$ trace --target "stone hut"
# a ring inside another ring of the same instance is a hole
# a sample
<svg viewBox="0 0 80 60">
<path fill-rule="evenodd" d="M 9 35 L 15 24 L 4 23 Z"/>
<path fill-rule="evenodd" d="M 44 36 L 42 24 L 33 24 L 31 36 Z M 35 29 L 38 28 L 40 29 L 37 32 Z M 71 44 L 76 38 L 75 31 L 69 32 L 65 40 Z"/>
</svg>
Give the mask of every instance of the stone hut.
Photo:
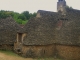
<svg viewBox="0 0 80 60">
<path fill-rule="evenodd" d="M 80 31 L 80 17 L 79 16 L 80 16 L 80 11 L 78 10 L 67 8 L 65 7 L 65 4 L 66 4 L 65 0 L 58 0 L 58 4 L 60 3 L 60 5 L 58 5 L 59 8 L 58 8 L 58 12 L 49 12 L 49 11 L 43 11 L 43 10 L 40 10 L 37 12 L 37 16 L 33 18 L 31 18 L 28 23 L 22 28 L 22 31 L 19 31 L 17 35 L 17 39 L 16 39 L 16 42 L 14 43 L 14 50 L 15 52 L 23 56 L 25 56 L 25 57 L 55 57 L 55 58 L 60 58 L 64 60 L 79 60 L 80 59 L 80 32 L 79 31 Z M 64 5 L 64 6 L 61 6 L 61 4 Z M 59 6 L 61 6 L 61 8 Z M 63 10 L 62 10 L 63 7 Z M 62 3 L 63 3 L 63 4 Z M 64 4 L 65 3 L 65 4 Z M 14 26 L 14 25 L 13 25 Z M 11 40 L 12 41 L 12 40 Z M 14 41 L 14 40 L 13 41 Z"/>
<path fill-rule="evenodd" d="M 9 18 L 1 19 L 0 20 L 0 49 L 4 49 L 13 50 L 14 43 L 16 40 L 17 31 L 20 29 L 19 25 L 14 21 L 12 17 L 7 17 Z"/>
<path fill-rule="evenodd" d="M 19 41 L 16 43 L 14 45 L 15 48 L 14 48 L 18 54 L 18 51 L 21 55 L 22 53 L 22 56 L 29 57 L 41 57 L 44 56 L 42 57 L 48 56 L 46 57 L 51 56 L 55 55 L 53 54 L 54 52 L 54 48 L 53 41 L 55 36 L 53 35 L 56 35 L 52 33 L 55 33 L 55 29 L 54 29 L 56 24 L 55 23 L 56 21 L 52 18 L 47 17 L 45 18 L 31 18 L 28 23 L 24 26 L 25 30 L 25 34 L 26 34 L 23 40 L 19 43 Z"/>
</svg>

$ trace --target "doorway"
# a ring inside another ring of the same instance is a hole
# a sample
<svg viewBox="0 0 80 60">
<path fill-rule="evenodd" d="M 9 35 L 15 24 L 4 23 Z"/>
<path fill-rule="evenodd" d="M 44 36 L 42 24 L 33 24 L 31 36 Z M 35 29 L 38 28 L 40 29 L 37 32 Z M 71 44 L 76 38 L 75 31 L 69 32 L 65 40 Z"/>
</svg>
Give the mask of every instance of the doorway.
<svg viewBox="0 0 80 60">
<path fill-rule="evenodd" d="M 23 43 L 22 42 L 22 33 L 17 33 L 17 42 Z"/>
</svg>

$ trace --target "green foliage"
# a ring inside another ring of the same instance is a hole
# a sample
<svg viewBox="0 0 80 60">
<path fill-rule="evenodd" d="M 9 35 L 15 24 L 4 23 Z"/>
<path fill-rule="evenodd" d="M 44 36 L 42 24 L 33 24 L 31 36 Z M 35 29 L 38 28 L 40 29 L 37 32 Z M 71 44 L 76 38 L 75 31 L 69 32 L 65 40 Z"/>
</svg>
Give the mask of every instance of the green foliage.
<svg viewBox="0 0 80 60">
<path fill-rule="evenodd" d="M 34 12 L 33 14 L 31 13 L 28 12 L 30 11 L 25 11 L 21 13 L 21 14 L 25 16 L 28 21 L 31 17 L 36 17 L 37 13 Z"/>
<path fill-rule="evenodd" d="M 16 12 L 10 11 L 1 10 L 0 13 L 0 18 L 4 19 L 10 16 L 12 16 L 15 21 L 20 24 L 26 24 L 31 17 L 35 17 L 36 15 L 36 13 L 29 13 L 29 11 L 25 11 L 21 13 L 21 14 Z"/>
<path fill-rule="evenodd" d="M 1 52 L 7 55 L 14 56 L 19 56 L 13 52 L 14 51 L 6 50 L 0 50 L 0 52 Z"/>
<path fill-rule="evenodd" d="M 0 14 L 0 18 L 5 18 L 9 16 L 9 15 L 2 10 L 1 10 Z"/>
<path fill-rule="evenodd" d="M 22 21 L 22 24 L 26 24 L 28 21 L 27 19 L 26 21 Z"/>
<path fill-rule="evenodd" d="M 22 19 L 17 19 L 16 22 L 20 24 L 22 24 Z"/>
<path fill-rule="evenodd" d="M 67 4 L 66 8 L 73 9 L 71 6 L 70 8 Z"/>
<path fill-rule="evenodd" d="M 26 18 L 27 19 L 29 20 L 30 19 L 30 15 L 28 11 L 25 11 L 20 14 L 23 14 Z"/>
<path fill-rule="evenodd" d="M 18 16 L 18 19 L 26 20 L 26 19 L 25 15 L 21 14 Z"/>
</svg>

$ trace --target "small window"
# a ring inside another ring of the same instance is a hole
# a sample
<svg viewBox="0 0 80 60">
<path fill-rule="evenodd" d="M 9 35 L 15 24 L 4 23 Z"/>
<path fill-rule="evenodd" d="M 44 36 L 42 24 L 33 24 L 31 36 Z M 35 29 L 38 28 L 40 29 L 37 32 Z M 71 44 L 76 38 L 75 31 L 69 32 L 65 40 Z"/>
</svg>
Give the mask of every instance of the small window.
<svg viewBox="0 0 80 60">
<path fill-rule="evenodd" d="M 19 50 L 18 48 L 17 52 L 21 52 L 20 48 Z"/>
<path fill-rule="evenodd" d="M 44 53 L 45 55 L 45 51 L 44 49 Z"/>
</svg>

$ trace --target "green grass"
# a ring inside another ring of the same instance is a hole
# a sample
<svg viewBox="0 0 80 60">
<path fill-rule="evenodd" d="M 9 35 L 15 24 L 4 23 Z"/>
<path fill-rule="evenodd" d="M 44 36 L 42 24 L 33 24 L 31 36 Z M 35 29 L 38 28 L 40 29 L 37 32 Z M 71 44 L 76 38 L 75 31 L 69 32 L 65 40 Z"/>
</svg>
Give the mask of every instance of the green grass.
<svg viewBox="0 0 80 60">
<path fill-rule="evenodd" d="M 0 52 L 5 54 L 8 55 L 13 56 L 17 56 L 20 57 L 12 51 L 6 50 L 0 50 Z"/>
<path fill-rule="evenodd" d="M 27 19 L 26 21 L 21 21 L 23 22 L 21 23 L 25 25 L 28 21 Z"/>
<path fill-rule="evenodd" d="M 9 56 L 20 57 L 22 57 L 18 55 L 12 51 L 6 50 L 0 50 L 0 52 L 5 54 Z M 50 58 L 37 58 L 32 60 L 60 60 L 62 59 L 58 59 Z M 27 59 L 27 58 L 26 57 L 26 59 Z M 25 59 L 24 58 L 24 60 L 25 60 Z"/>
</svg>

